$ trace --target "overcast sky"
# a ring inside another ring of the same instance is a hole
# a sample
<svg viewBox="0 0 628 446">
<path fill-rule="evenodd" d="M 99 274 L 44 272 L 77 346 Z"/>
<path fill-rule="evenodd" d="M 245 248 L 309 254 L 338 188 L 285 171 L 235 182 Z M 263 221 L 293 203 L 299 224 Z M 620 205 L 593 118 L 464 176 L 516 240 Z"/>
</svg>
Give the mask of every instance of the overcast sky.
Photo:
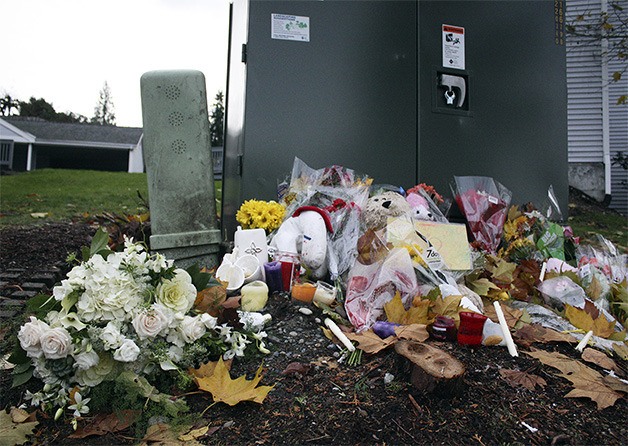
<svg viewBox="0 0 628 446">
<path fill-rule="evenodd" d="M 167 69 L 192 69 L 201 71 L 205 75 L 210 106 L 218 90 L 225 91 L 227 58 L 229 0 L 0 0 L 0 16 L 2 20 L 2 67 L 0 71 L 0 96 L 7 94 L 18 100 L 27 101 L 30 97 L 43 98 L 54 106 L 57 112 L 73 112 L 92 118 L 99 94 L 106 80 L 112 95 L 117 126 L 142 126 L 140 83 L 140 76 L 147 71 Z"/>
</svg>

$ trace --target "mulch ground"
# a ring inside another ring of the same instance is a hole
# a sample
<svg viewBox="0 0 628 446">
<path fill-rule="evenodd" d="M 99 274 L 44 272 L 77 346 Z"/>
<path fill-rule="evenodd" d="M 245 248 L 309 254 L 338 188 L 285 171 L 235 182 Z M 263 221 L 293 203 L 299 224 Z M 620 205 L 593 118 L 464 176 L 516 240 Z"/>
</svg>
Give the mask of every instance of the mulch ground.
<svg viewBox="0 0 628 446">
<path fill-rule="evenodd" d="M 312 316 L 297 311 L 303 306 L 277 294 L 270 299 L 267 309 L 274 318 L 268 329 L 272 353 L 264 358 L 256 357 L 233 363 L 232 378 L 246 373 L 250 378 L 263 361 L 264 375 L 260 385 L 275 385 L 263 404 L 242 403 L 232 407 L 219 403 L 200 415 L 212 401 L 210 396 L 197 394 L 186 397 L 192 414 L 188 421 L 198 427 L 209 426 L 208 434 L 198 439 L 202 444 L 238 445 L 243 444 L 330 444 L 365 445 L 369 444 L 472 445 L 520 444 L 549 445 L 625 445 L 628 441 L 628 401 L 624 396 L 614 406 L 598 411 L 593 400 L 564 397 L 573 387 L 553 369 L 526 355 L 526 347 L 519 346 L 520 356 L 513 358 L 504 347 L 484 347 L 473 349 L 453 343 L 428 341 L 431 345 L 444 349 L 467 367 L 461 384 L 451 392 L 425 393 L 416 391 L 410 383 L 406 366 L 392 349 L 373 355 L 364 355 L 359 366 L 352 367 L 338 361 L 339 352 L 322 333 L 320 321 L 323 317 L 314 306 Z M 95 227 L 82 223 L 64 223 L 25 228 L 5 228 L 0 231 L 0 272 L 17 267 L 29 270 L 52 266 L 62 267 L 68 252 L 76 252 L 87 243 Z M 70 440 L 71 426 L 38 413 L 40 423 L 30 444 L 137 444 L 137 433 L 132 427 L 120 433 Z M 513 386 L 500 376 L 500 369 L 525 371 L 543 378 L 547 384 L 534 390 Z M 0 406 L 4 409 L 23 403 L 23 388 L 11 389 L 10 371 L 1 370 L 0 375 Z M 572 344 L 534 344 L 536 348 L 560 352 L 574 359 L 579 357 Z M 0 340 L 4 346 L 15 340 L 15 325 L 3 324 Z M 628 363 L 615 359 L 624 372 L 628 371 Z"/>
</svg>

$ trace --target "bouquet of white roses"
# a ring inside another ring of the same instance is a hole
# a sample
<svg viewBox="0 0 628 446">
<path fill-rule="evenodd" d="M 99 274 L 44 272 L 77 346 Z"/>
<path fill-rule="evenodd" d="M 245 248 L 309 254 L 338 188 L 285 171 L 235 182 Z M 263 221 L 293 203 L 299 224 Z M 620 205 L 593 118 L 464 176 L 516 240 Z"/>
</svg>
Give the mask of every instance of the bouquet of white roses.
<svg viewBox="0 0 628 446">
<path fill-rule="evenodd" d="M 91 256 L 73 268 L 44 305 L 39 318 L 33 316 L 19 329 L 18 340 L 27 360 L 15 367 L 22 383 L 32 374 L 44 383 L 43 389 L 37 393 L 26 392 L 33 405 L 41 405 L 45 409 L 59 408 L 58 415 L 67 405 L 76 418 L 89 411 L 87 393 L 105 381 L 124 380 L 135 385 L 139 394 L 161 403 L 168 403 L 175 412 L 183 407 L 173 408 L 169 396 L 154 398 L 158 393 L 151 383 L 159 374 L 176 372 L 198 365 L 199 361 L 214 359 L 221 355 L 226 359 L 243 355 L 248 345 L 255 345 L 264 353 L 268 353 L 263 342 L 266 333 L 262 331 L 266 319 L 262 314 L 238 312 L 240 331 L 226 324 L 218 325 L 216 318 L 206 313 L 197 313 L 194 309 L 197 291 L 190 274 L 182 269 L 177 269 L 161 255 L 147 253 L 143 246 L 127 239 L 122 253 L 108 251 L 106 231 L 99 231 L 92 242 Z"/>
</svg>

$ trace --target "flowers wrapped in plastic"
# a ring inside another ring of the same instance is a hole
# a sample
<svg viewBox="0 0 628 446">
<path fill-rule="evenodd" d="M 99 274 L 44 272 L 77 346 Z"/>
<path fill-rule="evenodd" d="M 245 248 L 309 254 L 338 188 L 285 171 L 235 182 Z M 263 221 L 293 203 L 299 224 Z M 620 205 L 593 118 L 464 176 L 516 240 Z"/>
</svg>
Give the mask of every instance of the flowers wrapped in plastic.
<svg viewBox="0 0 628 446">
<path fill-rule="evenodd" d="M 466 177 L 455 176 L 452 186 L 452 192 L 459 208 L 466 218 L 468 228 L 476 243 L 482 249 L 494 253 L 499 245 L 504 224 L 512 196 L 512 192 L 491 177 L 470 176 Z"/>
<path fill-rule="evenodd" d="M 123 385 L 141 395 L 144 387 L 151 388 L 151 399 L 163 405 L 168 413 L 185 409 L 184 402 L 161 393 L 154 386 L 156 381 L 163 382 L 164 375 L 185 373 L 187 369 L 222 356 L 226 359 L 243 355 L 248 346 L 254 346 L 265 354 L 263 325 L 256 322 L 263 315 L 240 313 L 237 324 L 220 323 L 217 318 L 195 308 L 197 285 L 202 289 L 208 286 L 209 276 L 199 279 L 203 273 L 192 267 L 193 278 L 188 271 L 177 268 L 160 254 L 148 254 L 142 245 L 126 238 L 123 252 L 111 252 L 107 247 L 107 232 L 98 231 L 92 242 L 90 257 L 73 268 L 59 286 L 54 287 L 52 296 L 36 296 L 30 304 L 36 314 L 19 329 L 18 339 L 23 359 L 16 368 L 20 373 L 13 378 L 24 383 L 31 375 L 42 380 L 43 390 L 26 395 L 33 405 L 41 405 L 44 410 L 74 407 L 74 416 L 88 413 L 89 392 L 102 384 Z"/>
</svg>

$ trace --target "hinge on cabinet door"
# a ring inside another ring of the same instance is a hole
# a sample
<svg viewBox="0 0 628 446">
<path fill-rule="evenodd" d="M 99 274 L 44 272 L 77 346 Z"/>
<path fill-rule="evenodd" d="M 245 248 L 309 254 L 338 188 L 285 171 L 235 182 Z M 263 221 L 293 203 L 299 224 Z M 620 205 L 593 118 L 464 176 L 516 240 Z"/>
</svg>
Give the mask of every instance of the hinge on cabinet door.
<svg viewBox="0 0 628 446">
<path fill-rule="evenodd" d="M 241 61 L 246 64 L 247 60 L 247 46 L 246 44 L 242 44 L 241 57 Z"/>
</svg>

